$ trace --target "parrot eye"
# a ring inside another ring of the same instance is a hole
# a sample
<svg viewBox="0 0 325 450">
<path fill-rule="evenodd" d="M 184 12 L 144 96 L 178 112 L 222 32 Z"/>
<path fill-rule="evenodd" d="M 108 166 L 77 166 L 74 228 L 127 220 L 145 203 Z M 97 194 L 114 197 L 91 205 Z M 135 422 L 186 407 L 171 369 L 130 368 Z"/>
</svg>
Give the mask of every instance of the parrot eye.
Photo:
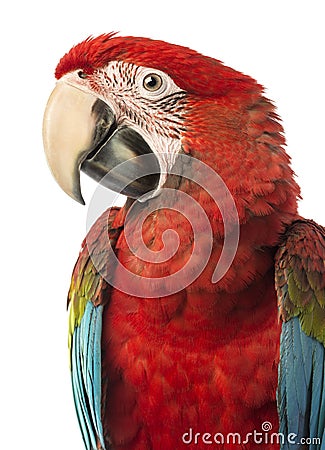
<svg viewBox="0 0 325 450">
<path fill-rule="evenodd" d="M 84 79 L 88 78 L 87 77 L 87 75 L 84 71 L 80 70 L 79 70 L 77 74 L 79 78 Z"/>
<path fill-rule="evenodd" d="M 147 75 L 146 75 L 143 81 L 143 85 L 146 90 L 152 92 L 159 90 L 162 85 L 162 79 L 158 74 L 154 74 L 152 73 Z"/>
</svg>

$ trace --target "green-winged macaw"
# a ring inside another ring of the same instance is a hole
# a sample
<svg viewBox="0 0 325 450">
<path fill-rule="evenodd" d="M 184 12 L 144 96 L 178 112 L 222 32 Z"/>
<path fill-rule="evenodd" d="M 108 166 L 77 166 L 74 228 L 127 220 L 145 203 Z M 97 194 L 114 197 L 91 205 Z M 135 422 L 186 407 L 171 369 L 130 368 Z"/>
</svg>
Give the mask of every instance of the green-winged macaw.
<svg viewBox="0 0 325 450">
<path fill-rule="evenodd" d="M 325 401 L 324 356 L 325 334 L 325 231 L 323 227 L 298 215 L 296 202 L 300 192 L 284 148 L 283 130 L 273 104 L 264 96 L 262 87 L 254 79 L 187 48 L 146 38 L 120 37 L 111 33 L 88 39 L 73 47 L 60 61 L 56 69 L 57 84 L 49 100 L 44 117 L 44 147 L 54 176 L 64 191 L 77 201 L 83 202 L 79 177 L 80 169 L 108 187 L 129 196 L 123 208 L 109 208 L 91 228 L 83 244 L 73 273 L 69 295 L 69 342 L 74 399 L 86 449 L 141 450 L 176 450 L 184 448 L 257 449 L 325 449 Z M 228 255 L 227 268 L 216 276 L 216 266 Z M 181 268 L 188 263 L 191 269 L 184 273 Z M 202 208 L 211 230 L 201 216 Z M 226 242 L 237 243 L 234 251 Z"/>
</svg>

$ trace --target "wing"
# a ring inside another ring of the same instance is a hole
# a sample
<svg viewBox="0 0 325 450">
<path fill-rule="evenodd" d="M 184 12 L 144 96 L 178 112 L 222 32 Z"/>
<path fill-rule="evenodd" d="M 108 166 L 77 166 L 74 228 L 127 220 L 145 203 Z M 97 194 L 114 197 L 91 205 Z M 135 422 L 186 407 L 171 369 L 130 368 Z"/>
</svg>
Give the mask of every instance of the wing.
<svg viewBox="0 0 325 450">
<path fill-rule="evenodd" d="M 285 238 L 276 255 L 275 278 L 278 297 L 280 318 L 283 320 L 280 351 L 278 398 L 278 405 L 280 424 L 280 432 L 284 437 L 281 449 L 306 449 L 325 450 L 325 316 L 325 229 L 312 221 L 298 220 L 292 224 L 286 233 Z"/>
<path fill-rule="evenodd" d="M 105 449 L 105 445 L 101 417 L 101 349 L 102 317 L 103 309 L 109 300 L 110 294 L 110 286 L 107 281 L 114 272 L 114 268 L 110 266 L 109 253 L 114 248 L 121 230 L 120 226 L 114 229 L 113 223 L 120 209 L 116 208 L 105 212 L 97 221 L 84 241 L 76 264 L 73 273 L 68 297 L 69 311 L 69 340 L 70 362 L 73 392 L 76 410 L 86 449 L 90 450 Z"/>
</svg>

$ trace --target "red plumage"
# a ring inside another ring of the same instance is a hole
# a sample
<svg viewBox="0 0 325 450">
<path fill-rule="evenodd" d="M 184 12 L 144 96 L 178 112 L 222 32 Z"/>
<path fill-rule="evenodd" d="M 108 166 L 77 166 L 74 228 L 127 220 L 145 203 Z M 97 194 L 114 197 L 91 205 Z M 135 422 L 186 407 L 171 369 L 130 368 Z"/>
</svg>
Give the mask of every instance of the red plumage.
<svg viewBox="0 0 325 450">
<path fill-rule="evenodd" d="M 90 75 L 97 69 L 101 68 L 110 61 L 120 60 L 161 70 L 171 75 L 180 88 L 200 95 L 218 97 L 231 90 L 249 91 L 255 84 L 254 80 L 222 64 L 217 60 L 208 57 L 204 57 L 191 49 L 147 38 L 123 37 L 114 37 L 115 33 L 109 33 L 94 38 L 90 38 L 75 46 L 61 59 L 56 69 L 55 75 L 58 80 L 65 74 L 74 70 L 79 69 Z M 155 48 L 154 60 L 152 54 L 153 44 Z M 191 70 L 188 70 L 190 64 Z"/>
<path fill-rule="evenodd" d="M 104 431 L 107 442 L 111 442 L 116 450 L 193 448 L 181 442 L 182 435 L 191 429 L 202 434 L 194 448 L 206 448 L 201 439 L 203 433 L 240 433 L 243 437 L 253 430 L 261 431 L 261 423 L 270 421 L 276 431 L 278 424 L 276 402 L 280 333 L 274 279 L 274 255 L 285 228 L 297 218 L 297 199 L 300 190 L 294 180 L 288 157 L 283 148 L 285 142 L 282 129 L 272 103 L 263 96 L 263 88 L 252 79 L 192 50 L 148 39 L 114 36 L 110 34 L 89 39 L 73 48 L 60 62 L 56 71 L 56 78 L 78 68 L 90 75 L 110 61 L 119 60 L 164 71 L 188 94 L 182 141 L 183 151 L 213 168 L 227 184 L 236 204 L 241 228 L 239 246 L 231 268 L 218 283 L 212 284 L 211 278 L 223 245 L 224 230 L 220 213 L 209 195 L 195 183 L 181 178 L 177 189 L 188 193 L 203 206 L 211 222 L 214 236 L 213 249 L 209 263 L 201 275 L 183 291 L 161 298 L 140 298 L 131 296 L 113 288 L 104 300 L 102 351 L 103 406 L 102 410 Z M 143 240 L 153 252 L 162 249 L 162 232 L 171 227 L 177 230 L 180 240 L 179 253 L 164 264 L 145 263 L 129 250 L 123 231 L 125 209 L 118 212 L 108 233 L 118 234 L 114 248 L 119 260 L 126 268 L 142 276 L 161 277 L 176 271 L 191 256 L 193 235 L 189 222 L 181 215 L 167 209 L 162 209 L 148 216 L 143 229 Z M 97 245 L 105 251 L 106 234 L 97 232 L 101 227 L 97 224 L 87 239 L 98 241 Z M 247 445 L 229 444 L 217 448 L 238 449 L 260 449 L 260 445 L 251 443 Z M 117 268 L 113 279 L 123 281 L 123 275 Z M 198 244 L 204 246 L 205 235 L 201 233 Z M 86 242 L 82 253 L 86 258 L 88 250 Z M 171 177 L 164 186 L 174 186 Z M 278 444 L 272 444 L 267 449 L 279 449 Z M 106 221 L 106 212 L 99 221 Z"/>
</svg>

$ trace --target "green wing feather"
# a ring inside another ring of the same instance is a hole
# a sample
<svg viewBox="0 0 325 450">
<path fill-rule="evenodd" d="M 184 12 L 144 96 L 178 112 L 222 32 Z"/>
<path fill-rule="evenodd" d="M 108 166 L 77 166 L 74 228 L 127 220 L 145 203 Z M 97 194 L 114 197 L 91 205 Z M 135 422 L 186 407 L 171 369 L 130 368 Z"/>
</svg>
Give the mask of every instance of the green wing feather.
<svg viewBox="0 0 325 450">
<path fill-rule="evenodd" d="M 303 331 L 309 336 L 314 337 L 325 346 L 325 228 L 310 220 L 298 220 L 291 225 L 287 231 L 285 236 L 285 240 L 280 247 L 276 255 L 275 280 L 279 303 L 279 310 L 282 320 L 286 322 L 293 317 L 298 317 Z"/>
<path fill-rule="evenodd" d="M 102 378 L 102 353 L 101 344 L 103 311 L 110 298 L 110 286 L 108 282 L 114 275 L 113 258 L 111 258 L 121 229 L 113 224 L 117 217 L 119 209 L 114 209 L 105 212 L 97 221 L 91 229 L 83 243 L 78 259 L 73 272 L 68 298 L 69 312 L 69 345 L 72 386 L 76 410 L 86 450 L 105 449 L 105 440 L 109 441 L 102 424 L 102 413 L 101 409 L 103 401 Z"/>
<path fill-rule="evenodd" d="M 91 229 L 84 241 L 77 261 L 73 271 L 68 297 L 69 317 L 69 348 L 71 351 L 71 341 L 75 328 L 80 325 L 88 301 L 90 301 L 96 306 L 106 304 L 108 300 L 110 287 L 106 280 L 111 278 L 114 268 L 110 266 L 110 262 L 108 256 L 108 246 L 114 249 L 116 241 L 120 233 L 121 227 L 113 227 L 113 223 L 120 208 L 113 208 L 108 212 L 106 211 L 96 222 Z"/>
<path fill-rule="evenodd" d="M 325 229 L 312 221 L 304 220 L 298 220 L 289 227 L 276 255 L 275 280 L 278 297 L 280 317 L 283 321 L 280 346 L 280 355 L 277 399 L 279 418 L 279 432 L 286 438 L 280 450 L 293 450 L 301 446 L 289 442 L 289 436 L 295 436 L 295 442 L 301 442 L 302 438 L 317 439 L 317 444 L 305 447 L 311 450 L 323 450 L 325 446 L 325 297 Z"/>
</svg>

